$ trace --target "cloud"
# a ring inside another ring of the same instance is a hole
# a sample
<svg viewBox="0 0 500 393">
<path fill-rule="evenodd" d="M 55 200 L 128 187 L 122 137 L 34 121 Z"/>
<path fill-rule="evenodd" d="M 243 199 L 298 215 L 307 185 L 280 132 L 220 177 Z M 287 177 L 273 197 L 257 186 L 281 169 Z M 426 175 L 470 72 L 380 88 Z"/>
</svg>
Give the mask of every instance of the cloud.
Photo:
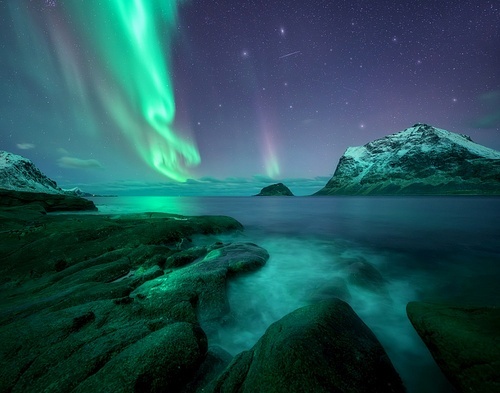
<svg viewBox="0 0 500 393">
<path fill-rule="evenodd" d="M 223 179 L 219 179 L 211 177 L 204 177 L 197 179 L 188 179 L 185 183 L 173 182 L 151 182 L 132 180 L 124 180 L 98 184 L 70 184 L 67 188 L 77 186 L 84 191 L 97 194 L 129 195 L 142 196 L 251 196 L 256 194 L 264 187 L 272 183 L 276 183 L 281 182 L 288 186 L 295 195 L 300 196 L 311 195 L 323 188 L 330 178 L 328 177 L 304 178 L 286 178 L 278 180 L 273 180 L 265 176 L 255 176 L 251 178 L 245 178 L 231 177 Z"/>
<path fill-rule="evenodd" d="M 27 150 L 35 148 L 35 145 L 31 143 L 19 143 L 18 142 L 17 147 L 22 150 Z"/>
<path fill-rule="evenodd" d="M 74 157 L 65 156 L 58 159 L 58 165 L 63 168 L 82 169 L 103 169 L 103 166 L 97 160 L 93 159 L 81 159 Z"/>
<path fill-rule="evenodd" d="M 69 153 L 66 149 L 62 148 L 58 148 L 57 150 L 58 154 L 65 156 L 68 156 L 69 154 Z"/>
<path fill-rule="evenodd" d="M 212 177 L 205 176 L 195 180 L 196 179 L 188 179 L 188 182 L 191 181 L 198 183 L 206 183 L 227 184 L 245 184 L 250 182 L 252 181 L 246 178 L 232 177 L 228 177 L 224 179 L 220 179 Z"/>
<path fill-rule="evenodd" d="M 266 175 L 265 175 L 258 174 L 253 176 L 254 181 L 260 182 L 268 184 L 278 183 L 279 181 L 276 180 Z"/>
</svg>

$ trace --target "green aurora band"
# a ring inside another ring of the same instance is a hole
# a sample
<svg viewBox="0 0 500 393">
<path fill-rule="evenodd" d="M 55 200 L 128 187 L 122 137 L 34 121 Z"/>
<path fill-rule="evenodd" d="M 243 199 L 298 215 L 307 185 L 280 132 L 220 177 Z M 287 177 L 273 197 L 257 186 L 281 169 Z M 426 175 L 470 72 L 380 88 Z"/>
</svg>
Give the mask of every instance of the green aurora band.
<svg viewBox="0 0 500 393">
<path fill-rule="evenodd" d="M 105 75 L 105 83 L 95 81 L 94 86 L 107 112 L 146 162 L 153 168 L 169 178 L 178 181 L 186 181 L 188 173 L 185 167 L 198 165 L 201 159 L 194 143 L 183 138 L 174 131 L 173 126 L 175 115 L 175 99 L 170 70 L 170 61 L 169 52 L 174 28 L 176 28 L 178 0 L 107 0 L 98 2 L 86 0 L 87 1 L 68 1 L 60 4 L 67 10 L 70 20 L 79 22 L 79 30 L 87 41 L 90 50 L 97 51 L 100 67 Z"/>
</svg>

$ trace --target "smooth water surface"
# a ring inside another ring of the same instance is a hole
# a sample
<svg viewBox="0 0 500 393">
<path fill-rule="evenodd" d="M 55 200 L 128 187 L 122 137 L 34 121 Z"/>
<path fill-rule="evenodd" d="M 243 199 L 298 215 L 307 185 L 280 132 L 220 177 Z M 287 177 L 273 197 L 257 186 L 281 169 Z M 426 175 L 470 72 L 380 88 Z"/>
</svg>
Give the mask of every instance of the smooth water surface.
<svg viewBox="0 0 500 393">
<path fill-rule="evenodd" d="M 347 266 L 354 261 L 366 261 L 378 269 L 386 282 L 384 291 L 367 290 L 354 285 L 348 285 L 347 301 L 379 338 L 410 392 L 453 392 L 407 319 L 405 311 L 406 304 L 413 300 L 475 305 L 500 305 L 498 284 L 500 277 L 500 199 L 475 197 L 201 197 L 118 197 L 114 198 L 93 198 L 101 213 L 120 213 L 158 211 L 186 215 L 230 215 L 245 225 L 245 232 L 217 237 L 224 241 L 250 241 L 266 248 L 271 256 L 266 266 L 260 270 L 230 283 L 229 292 L 233 321 L 210 338 L 211 344 L 219 344 L 234 355 L 252 346 L 271 323 L 297 308 L 310 303 L 331 283 L 344 282 L 349 272 Z"/>
</svg>

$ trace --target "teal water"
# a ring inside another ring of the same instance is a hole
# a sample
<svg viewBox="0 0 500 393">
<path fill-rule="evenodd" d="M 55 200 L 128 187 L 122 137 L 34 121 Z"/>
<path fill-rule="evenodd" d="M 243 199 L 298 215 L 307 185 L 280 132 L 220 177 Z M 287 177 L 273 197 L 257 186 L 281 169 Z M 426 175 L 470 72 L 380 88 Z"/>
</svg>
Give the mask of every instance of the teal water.
<svg viewBox="0 0 500 393">
<path fill-rule="evenodd" d="M 473 197 L 300 197 L 119 197 L 114 198 L 93 198 L 101 213 L 119 213 L 158 211 L 186 215 L 229 215 L 239 220 L 245 227 L 245 232 L 217 237 L 225 241 L 251 241 L 267 249 L 272 257 L 263 269 L 232 282 L 228 288 L 233 320 L 209 338 L 211 343 L 220 345 L 233 354 L 249 348 L 256 342 L 270 324 L 295 309 L 309 303 L 317 289 L 347 275 L 345 268 L 346 261 L 362 258 L 377 268 L 386 281 L 387 295 L 349 285 L 350 296 L 349 303 L 380 340 L 410 392 L 453 392 L 406 317 L 405 305 L 414 300 L 474 305 L 500 305 L 500 299 L 500 199 Z"/>
</svg>

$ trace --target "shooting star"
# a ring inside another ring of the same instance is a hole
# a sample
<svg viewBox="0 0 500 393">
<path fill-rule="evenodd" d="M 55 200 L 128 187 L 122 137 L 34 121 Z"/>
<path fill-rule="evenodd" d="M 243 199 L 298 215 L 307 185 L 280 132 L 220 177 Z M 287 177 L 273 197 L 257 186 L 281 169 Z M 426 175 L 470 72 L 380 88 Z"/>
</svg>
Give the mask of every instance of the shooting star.
<svg viewBox="0 0 500 393">
<path fill-rule="evenodd" d="M 296 52 L 289 53 L 279 57 L 279 59 L 285 58 L 293 55 L 301 53 L 301 51 L 294 51 Z"/>
</svg>

